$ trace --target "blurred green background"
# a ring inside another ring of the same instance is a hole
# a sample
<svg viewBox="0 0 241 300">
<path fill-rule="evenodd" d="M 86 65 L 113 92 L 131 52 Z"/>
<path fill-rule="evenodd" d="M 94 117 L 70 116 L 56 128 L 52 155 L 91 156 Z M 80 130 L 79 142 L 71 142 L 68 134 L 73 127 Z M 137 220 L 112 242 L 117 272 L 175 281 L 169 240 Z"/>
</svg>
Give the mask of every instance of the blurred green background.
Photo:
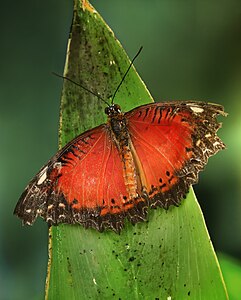
<svg viewBox="0 0 241 300">
<path fill-rule="evenodd" d="M 133 57 L 142 44 L 144 49 L 135 65 L 156 101 L 194 99 L 215 102 L 224 105 L 230 117 L 222 120 L 224 125 L 219 134 L 229 148 L 212 158 L 200 178 L 199 184 L 195 186 L 195 191 L 205 217 L 208 229 L 216 251 L 233 257 L 237 266 L 241 259 L 241 184 L 241 57 L 241 0 L 213 0 L 209 1 L 197 0 L 154 0 L 150 1 L 138 0 L 97 0 L 91 2 L 105 19 L 123 45 L 130 57 Z M 1 159 L 0 180 L 0 299 L 43 299 L 47 260 L 47 225 L 39 219 L 33 227 L 22 227 L 20 221 L 12 213 L 19 196 L 29 181 L 41 167 L 57 150 L 59 107 L 62 81 L 51 74 L 52 70 L 62 74 L 65 58 L 66 45 L 72 16 L 72 0 L 50 0 L 46 1 L 34 0 L 20 1 L 1 1 L 0 8 L 1 36 L 0 53 L 1 60 L 0 77 L 0 120 L 1 140 L 0 155 Z M 222 260 L 228 256 L 221 255 Z"/>
</svg>

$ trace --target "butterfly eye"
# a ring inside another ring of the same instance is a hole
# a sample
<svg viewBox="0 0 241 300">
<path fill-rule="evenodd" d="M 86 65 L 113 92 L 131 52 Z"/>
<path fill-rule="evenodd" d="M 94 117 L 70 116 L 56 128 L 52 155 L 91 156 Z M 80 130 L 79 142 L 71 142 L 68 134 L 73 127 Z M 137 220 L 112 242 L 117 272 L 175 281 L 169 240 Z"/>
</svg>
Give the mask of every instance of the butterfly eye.
<svg viewBox="0 0 241 300">
<path fill-rule="evenodd" d="M 105 114 L 108 115 L 110 114 L 110 107 L 106 107 L 105 110 Z"/>
<path fill-rule="evenodd" d="M 114 104 L 114 109 L 116 112 L 120 112 L 121 110 L 121 109 L 120 105 L 116 104 Z"/>
<path fill-rule="evenodd" d="M 106 114 L 110 117 L 112 117 L 121 113 L 121 107 L 117 104 L 113 104 L 115 105 L 112 105 L 108 107 L 105 108 L 105 114 Z"/>
</svg>

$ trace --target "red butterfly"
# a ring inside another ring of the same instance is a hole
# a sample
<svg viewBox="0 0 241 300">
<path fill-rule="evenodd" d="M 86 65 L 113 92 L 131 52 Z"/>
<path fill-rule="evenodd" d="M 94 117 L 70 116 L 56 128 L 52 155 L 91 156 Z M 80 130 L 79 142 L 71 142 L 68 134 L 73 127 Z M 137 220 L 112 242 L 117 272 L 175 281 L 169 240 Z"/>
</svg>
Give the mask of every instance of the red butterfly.
<svg viewBox="0 0 241 300">
<path fill-rule="evenodd" d="M 85 227 L 93 227 L 100 231 L 110 229 L 119 232 L 122 228 L 126 217 L 133 223 L 145 220 L 148 207 L 154 208 L 158 206 L 166 209 L 171 205 L 178 205 L 187 192 L 190 185 L 197 182 L 199 171 L 203 169 L 209 157 L 226 147 L 216 134 L 221 125 L 217 121 L 216 116 L 220 114 L 225 116 L 224 108 L 219 105 L 201 102 L 188 101 L 184 102 L 153 103 L 138 107 L 126 113 L 122 113 L 119 105 L 113 103 L 114 98 L 135 60 L 141 51 L 142 46 L 131 62 L 113 96 L 111 105 L 94 92 L 80 85 L 84 89 L 91 93 L 107 104 L 105 111 L 108 117 L 107 123 L 85 132 L 74 139 L 58 152 L 39 172 L 31 181 L 21 196 L 14 211 L 17 216 L 22 219 L 24 224 L 32 225 L 39 215 L 51 225 L 56 225 L 60 223 L 81 224 Z M 78 85 L 79 84 L 68 78 L 59 76 Z"/>
<path fill-rule="evenodd" d="M 119 105 L 115 104 L 110 105 L 104 110 L 108 117 L 107 123 L 85 132 L 70 142 L 53 157 L 40 171 L 29 184 L 20 198 L 14 212 L 26 224 L 32 225 L 38 215 L 43 218 L 50 224 L 67 223 L 79 223 L 86 227 L 93 227 L 100 231 L 110 228 L 118 233 L 123 227 L 125 217 L 133 223 L 145 220 L 148 207 L 154 208 L 158 206 L 166 209 L 171 205 L 178 205 L 189 189 L 189 185 L 197 183 L 199 171 L 203 169 L 209 157 L 226 147 L 216 134 L 221 125 L 217 122 L 216 115 L 226 115 L 222 106 L 203 102 L 186 101 L 184 102 L 152 103 L 138 107 L 126 113 L 122 113 Z"/>
</svg>

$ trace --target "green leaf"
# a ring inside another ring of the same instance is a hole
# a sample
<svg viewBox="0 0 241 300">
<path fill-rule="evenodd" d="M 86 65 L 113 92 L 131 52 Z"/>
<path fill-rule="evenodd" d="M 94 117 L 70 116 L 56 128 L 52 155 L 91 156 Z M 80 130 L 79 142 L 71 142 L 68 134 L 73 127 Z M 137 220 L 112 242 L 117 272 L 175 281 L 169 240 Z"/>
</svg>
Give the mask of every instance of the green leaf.
<svg viewBox="0 0 241 300">
<path fill-rule="evenodd" d="M 240 262 L 229 256 L 221 253 L 219 253 L 218 256 L 223 274 L 227 287 L 228 292 L 229 294 L 230 300 L 238 300 L 240 299 L 241 291 L 241 284 L 240 286 L 241 280 L 241 266 Z"/>
<path fill-rule="evenodd" d="M 85 230 L 81 225 L 61 225 L 50 228 L 49 251 L 50 255 L 46 291 L 46 299 L 184 299 L 228 299 L 227 294 L 218 263 L 199 206 L 191 189 L 187 199 L 178 207 L 172 207 L 167 212 L 161 209 L 149 210 L 148 221 L 132 226 L 128 221 L 119 236 L 111 231 L 100 233 L 92 229 Z M 130 63 L 128 57 L 110 29 L 95 10 L 86 2 L 75 0 L 73 22 L 68 47 L 64 75 L 81 84 L 91 90 L 99 93 L 105 99 L 114 92 Z M 64 81 L 61 103 L 60 134 L 60 142 L 62 146 L 78 134 L 101 123 L 106 122 L 104 111 L 105 104 L 83 89 L 66 81 Z M 125 111 L 153 100 L 134 68 L 132 68 L 117 94 L 115 100 Z"/>
</svg>

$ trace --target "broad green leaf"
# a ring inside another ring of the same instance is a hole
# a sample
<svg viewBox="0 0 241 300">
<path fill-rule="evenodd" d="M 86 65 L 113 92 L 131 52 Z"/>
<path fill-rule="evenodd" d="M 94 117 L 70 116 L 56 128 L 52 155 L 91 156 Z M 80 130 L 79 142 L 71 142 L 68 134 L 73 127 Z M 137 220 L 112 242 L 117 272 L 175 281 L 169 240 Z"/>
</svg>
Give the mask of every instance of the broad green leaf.
<svg viewBox="0 0 241 300">
<path fill-rule="evenodd" d="M 50 255 L 46 291 L 46 299 L 166 299 L 216 299 L 220 300 L 228 298 L 220 270 L 204 221 L 200 208 L 191 189 L 187 199 L 183 201 L 179 208 L 173 207 L 166 211 L 159 209 L 149 211 L 148 222 L 139 223 L 134 226 L 127 222 L 125 227 L 119 235 L 109 231 L 100 233 L 92 229 L 85 229 L 80 225 L 61 225 L 50 228 Z M 96 11 L 86 1 L 82 2 L 75 0 L 73 22 L 67 52 L 64 75 L 81 84 L 91 90 L 98 93 L 106 99 L 113 94 L 130 63 L 128 57 L 110 29 Z M 62 146 L 81 132 L 107 121 L 104 112 L 105 104 L 83 89 L 66 81 L 64 81 L 61 103 L 60 134 L 60 145 Z M 135 107 L 153 100 L 133 67 L 116 95 L 115 102 L 121 105 L 123 112 Z"/>
<path fill-rule="evenodd" d="M 223 274 L 226 284 L 230 299 L 231 300 L 239 300 L 241 296 L 241 263 L 237 260 L 227 255 L 221 253 L 218 256 Z"/>
</svg>

